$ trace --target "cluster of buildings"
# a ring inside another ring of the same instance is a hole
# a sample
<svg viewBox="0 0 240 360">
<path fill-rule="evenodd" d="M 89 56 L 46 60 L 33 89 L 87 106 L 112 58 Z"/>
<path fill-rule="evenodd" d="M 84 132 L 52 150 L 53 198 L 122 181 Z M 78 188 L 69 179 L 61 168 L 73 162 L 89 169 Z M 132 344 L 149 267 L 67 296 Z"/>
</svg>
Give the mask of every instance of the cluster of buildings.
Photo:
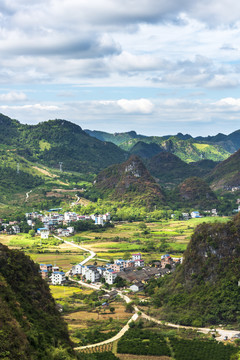
<svg viewBox="0 0 240 360">
<path fill-rule="evenodd" d="M 50 229 L 60 225 L 63 225 L 68 226 L 72 222 L 80 221 L 91 220 L 97 225 L 104 225 L 105 222 L 110 221 L 111 218 L 110 213 L 108 213 L 101 215 L 96 214 L 86 215 L 80 215 L 74 212 L 65 212 L 62 214 L 49 210 L 49 214 L 44 214 L 36 212 L 28 213 L 25 214 L 27 221 L 28 225 L 30 226 L 34 226 L 36 219 L 40 221 L 44 224 L 44 228 L 46 228 Z"/>
<path fill-rule="evenodd" d="M 160 262 L 156 262 L 156 265 L 149 267 L 150 266 L 145 267 L 144 262 L 140 253 L 132 254 L 132 258 L 129 260 L 125 260 L 121 259 L 115 260 L 113 264 L 106 264 L 106 266 L 84 265 L 80 263 L 72 267 L 72 275 L 79 275 L 83 281 L 88 281 L 92 283 L 97 282 L 104 281 L 110 285 L 114 284 L 117 277 L 119 277 L 126 280 L 133 285 L 138 285 L 138 289 L 135 287 L 131 290 L 135 291 L 139 291 L 144 287 L 143 283 L 146 283 L 150 278 L 162 276 L 174 269 L 176 262 L 179 262 L 179 259 L 173 260 L 170 255 L 163 255 Z M 170 264 L 172 266 L 165 268 L 166 264 Z"/>
<path fill-rule="evenodd" d="M 103 278 L 107 284 L 112 285 L 116 279 L 120 271 L 124 271 L 125 269 L 143 267 L 144 265 L 144 259 L 143 261 L 142 256 L 139 252 L 138 254 L 133 254 L 131 260 L 125 260 L 121 259 L 115 260 L 113 264 L 106 264 L 105 268 L 104 266 L 87 265 L 83 265 L 80 263 L 72 267 L 72 275 L 80 275 L 83 280 L 92 282 L 96 282 L 101 281 L 101 278 Z"/>
<path fill-rule="evenodd" d="M 106 264 L 106 266 L 86 265 L 80 263 L 72 267 L 71 272 L 72 275 L 79 275 L 82 281 L 89 282 L 89 283 L 104 282 L 110 285 L 113 285 L 117 277 L 119 277 L 127 281 L 131 284 L 130 288 L 133 292 L 144 290 L 144 284 L 148 282 L 151 278 L 163 276 L 171 271 L 175 269 L 176 263 L 181 261 L 181 259 L 174 259 L 168 254 L 162 256 L 160 261 L 155 261 L 150 268 L 150 266 L 145 266 L 141 253 L 132 254 L 131 260 L 116 259 L 113 263 Z M 52 285 L 63 284 L 66 280 L 65 272 L 59 271 L 59 266 L 52 266 L 52 264 L 40 264 L 40 272 L 43 279 L 50 281 Z M 170 265 L 172 266 L 165 266 Z"/>
<path fill-rule="evenodd" d="M 52 266 L 52 264 L 40 264 L 40 272 L 43 279 L 45 279 L 50 280 L 53 285 L 57 285 L 57 284 L 61 285 L 62 284 L 66 281 L 66 277 L 64 272 L 60 271 L 58 266 Z"/>
<path fill-rule="evenodd" d="M 38 228 L 37 232 L 43 239 L 47 239 L 49 237 L 49 233 L 57 227 L 57 235 L 65 237 L 71 236 L 74 232 L 74 226 L 69 226 L 71 222 L 91 220 L 97 225 L 103 225 L 111 219 L 110 212 L 102 215 L 95 214 L 87 215 L 80 215 L 74 212 L 65 212 L 62 214 L 52 211 L 55 210 L 60 210 L 58 209 L 53 209 L 49 210 L 49 214 L 44 214 L 36 212 L 28 213 L 25 214 L 27 221 L 28 225 L 33 227 L 37 220 L 42 222 L 44 226 L 42 228 Z M 67 226 L 66 228 L 58 228 L 62 225 Z"/>
<path fill-rule="evenodd" d="M 182 213 L 182 219 L 184 220 L 188 220 L 192 218 L 201 218 L 202 216 L 199 211 L 193 211 L 190 213 Z M 209 210 L 205 210 L 201 212 L 204 214 L 204 216 L 208 215 L 209 216 L 218 216 L 217 209 L 213 209 Z M 176 216 L 173 213 L 172 217 Z"/>
<path fill-rule="evenodd" d="M 136 268 L 144 266 L 144 261 L 141 254 L 137 253 L 132 255 L 132 260 L 125 260 L 121 259 L 115 260 L 113 264 L 109 263 L 104 267 L 100 266 L 88 265 L 83 265 L 80 263 L 72 267 L 72 274 L 81 276 L 82 280 L 93 282 L 97 282 L 101 280 L 101 278 L 105 279 L 105 282 L 111 285 L 113 284 L 119 272 L 123 271 L 130 268 Z"/>
<path fill-rule="evenodd" d="M 21 230 L 19 226 L 17 221 L 9 221 L 9 223 L 4 223 L 0 218 L 0 222 L 2 230 L 1 232 L 0 230 L 0 232 L 7 233 L 11 235 L 12 234 L 16 234 L 20 233 Z"/>
</svg>

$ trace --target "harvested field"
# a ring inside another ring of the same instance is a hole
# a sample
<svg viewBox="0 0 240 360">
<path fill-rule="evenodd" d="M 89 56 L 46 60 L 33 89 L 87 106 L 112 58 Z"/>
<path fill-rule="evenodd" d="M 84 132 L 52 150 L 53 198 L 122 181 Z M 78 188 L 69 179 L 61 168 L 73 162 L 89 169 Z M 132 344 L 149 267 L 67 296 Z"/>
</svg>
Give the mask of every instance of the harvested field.
<svg viewBox="0 0 240 360">
<path fill-rule="evenodd" d="M 105 314 L 103 308 L 99 314 L 95 311 L 79 311 L 68 314 L 64 316 L 65 321 L 69 324 L 72 329 L 77 328 L 86 328 L 89 321 L 99 321 L 99 322 L 108 320 L 110 318 L 118 320 L 127 320 L 133 315 L 126 312 L 125 311 L 125 305 L 117 302 L 112 302 L 111 305 L 115 308 L 115 312 L 111 313 L 107 307 L 105 312 Z"/>
</svg>

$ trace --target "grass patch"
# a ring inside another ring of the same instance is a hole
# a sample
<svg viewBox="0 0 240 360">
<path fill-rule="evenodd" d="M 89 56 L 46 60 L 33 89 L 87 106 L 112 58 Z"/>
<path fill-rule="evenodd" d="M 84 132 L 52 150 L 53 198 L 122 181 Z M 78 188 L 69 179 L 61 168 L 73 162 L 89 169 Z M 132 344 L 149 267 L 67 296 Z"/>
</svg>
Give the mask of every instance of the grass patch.
<svg viewBox="0 0 240 360">
<path fill-rule="evenodd" d="M 52 296 L 57 300 L 61 298 L 65 298 L 74 295 L 72 294 L 76 294 L 82 292 L 82 289 L 81 289 L 77 287 L 62 286 L 54 285 L 50 285 L 50 288 Z"/>
</svg>

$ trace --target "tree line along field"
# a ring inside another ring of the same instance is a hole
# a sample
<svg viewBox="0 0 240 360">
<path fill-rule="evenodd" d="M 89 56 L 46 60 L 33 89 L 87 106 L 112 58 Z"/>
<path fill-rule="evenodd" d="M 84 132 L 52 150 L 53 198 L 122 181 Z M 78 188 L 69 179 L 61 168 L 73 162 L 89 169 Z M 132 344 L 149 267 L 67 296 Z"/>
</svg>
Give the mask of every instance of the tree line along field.
<svg viewBox="0 0 240 360">
<path fill-rule="evenodd" d="M 181 338 L 178 336 L 165 336 L 160 333 L 157 333 L 149 330 L 134 328 L 130 328 L 118 342 L 117 349 L 117 353 L 122 354 L 146 355 L 159 356 L 168 356 L 173 360 L 231 360 L 232 356 L 238 352 L 237 347 L 229 344 L 225 345 L 214 340 L 204 339 L 203 340 L 197 339 L 190 340 Z"/>
</svg>

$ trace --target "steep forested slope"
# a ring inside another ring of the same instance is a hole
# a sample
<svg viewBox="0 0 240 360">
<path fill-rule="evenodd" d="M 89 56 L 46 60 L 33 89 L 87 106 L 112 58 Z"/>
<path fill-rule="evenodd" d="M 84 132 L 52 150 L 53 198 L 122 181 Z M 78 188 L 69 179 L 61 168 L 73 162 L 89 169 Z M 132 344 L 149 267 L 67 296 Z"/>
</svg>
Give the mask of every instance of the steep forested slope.
<svg viewBox="0 0 240 360">
<path fill-rule="evenodd" d="M 156 204 L 163 203 L 164 197 L 161 189 L 151 176 L 142 161 L 136 156 L 132 155 L 127 161 L 121 164 L 112 166 L 100 172 L 96 180 L 95 186 L 105 197 L 108 196 L 111 200 L 124 201 L 128 204 L 131 203 L 142 205 L 151 206 Z"/>
<path fill-rule="evenodd" d="M 229 158 L 222 162 L 217 165 L 212 171 L 207 178 L 207 180 L 211 185 L 213 189 L 219 189 L 223 188 L 240 186 L 240 150 L 238 150 L 238 151 L 229 157 Z"/>
<path fill-rule="evenodd" d="M 239 303 L 240 289 L 239 285 L 240 271 L 240 214 L 234 220 L 224 224 L 222 223 L 208 224 L 204 223 L 198 226 L 195 231 L 184 255 L 184 259 L 183 264 L 179 266 L 174 274 L 170 277 L 163 280 L 159 281 L 161 286 L 154 296 L 154 303 L 158 306 L 162 318 L 182 324 L 199 326 L 213 324 L 235 324 L 237 327 L 239 323 L 239 315 L 240 307 Z"/>
<path fill-rule="evenodd" d="M 164 151 L 160 146 L 154 143 L 149 143 L 149 144 L 142 141 L 139 141 L 130 149 L 130 153 L 138 156 L 142 158 L 143 159 L 149 159 L 158 154 Z"/>
<path fill-rule="evenodd" d="M 61 349 L 62 355 L 74 357 L 73 355 L 66 325 L 61 318 L 54 301 L 50 293 L 48 285 L 41 277 L 39 273 L 39 267 L 25 255 L 21 251 L 15 250 L 10 250 L 5 246 L 0 243 L 0 321 L 1 325 L 0 338 L 0 358 L 9 359 L 57 359 L 56 354 L 57 348 Z"/>
<path fill-rule="evenodd" d="M 189 164 L 186 163 L 179 158 L 175 155 L 171 153 L 167 152 L 162 152 L 148 160 L 147 165 L 148 169 L 152 175 L 158 178 L 161 184 L 170 185 L 174 185 L 178 184 L 185 179 L 192 176 L 201 174 L 201 170 L 199 168 L 193 167 Z"/>
<path fill-rule="evenodd" d="M 65 120 L 51 120 L 34 125 L 24 125 L 15 120 L 13 120 L 0 114 L 0 148 L 6 151 L 10 150 L 30 161 L 44 164 L 55 168 L 59 166 L 59 162 L 63 162 L 65 170 L 84 172 L 96 172 L 114 163 L 122 161 L 126 158 L 125 152 L 112 143 L 100 141 L 88 135 L 77 125 Z"/>
</svg>

